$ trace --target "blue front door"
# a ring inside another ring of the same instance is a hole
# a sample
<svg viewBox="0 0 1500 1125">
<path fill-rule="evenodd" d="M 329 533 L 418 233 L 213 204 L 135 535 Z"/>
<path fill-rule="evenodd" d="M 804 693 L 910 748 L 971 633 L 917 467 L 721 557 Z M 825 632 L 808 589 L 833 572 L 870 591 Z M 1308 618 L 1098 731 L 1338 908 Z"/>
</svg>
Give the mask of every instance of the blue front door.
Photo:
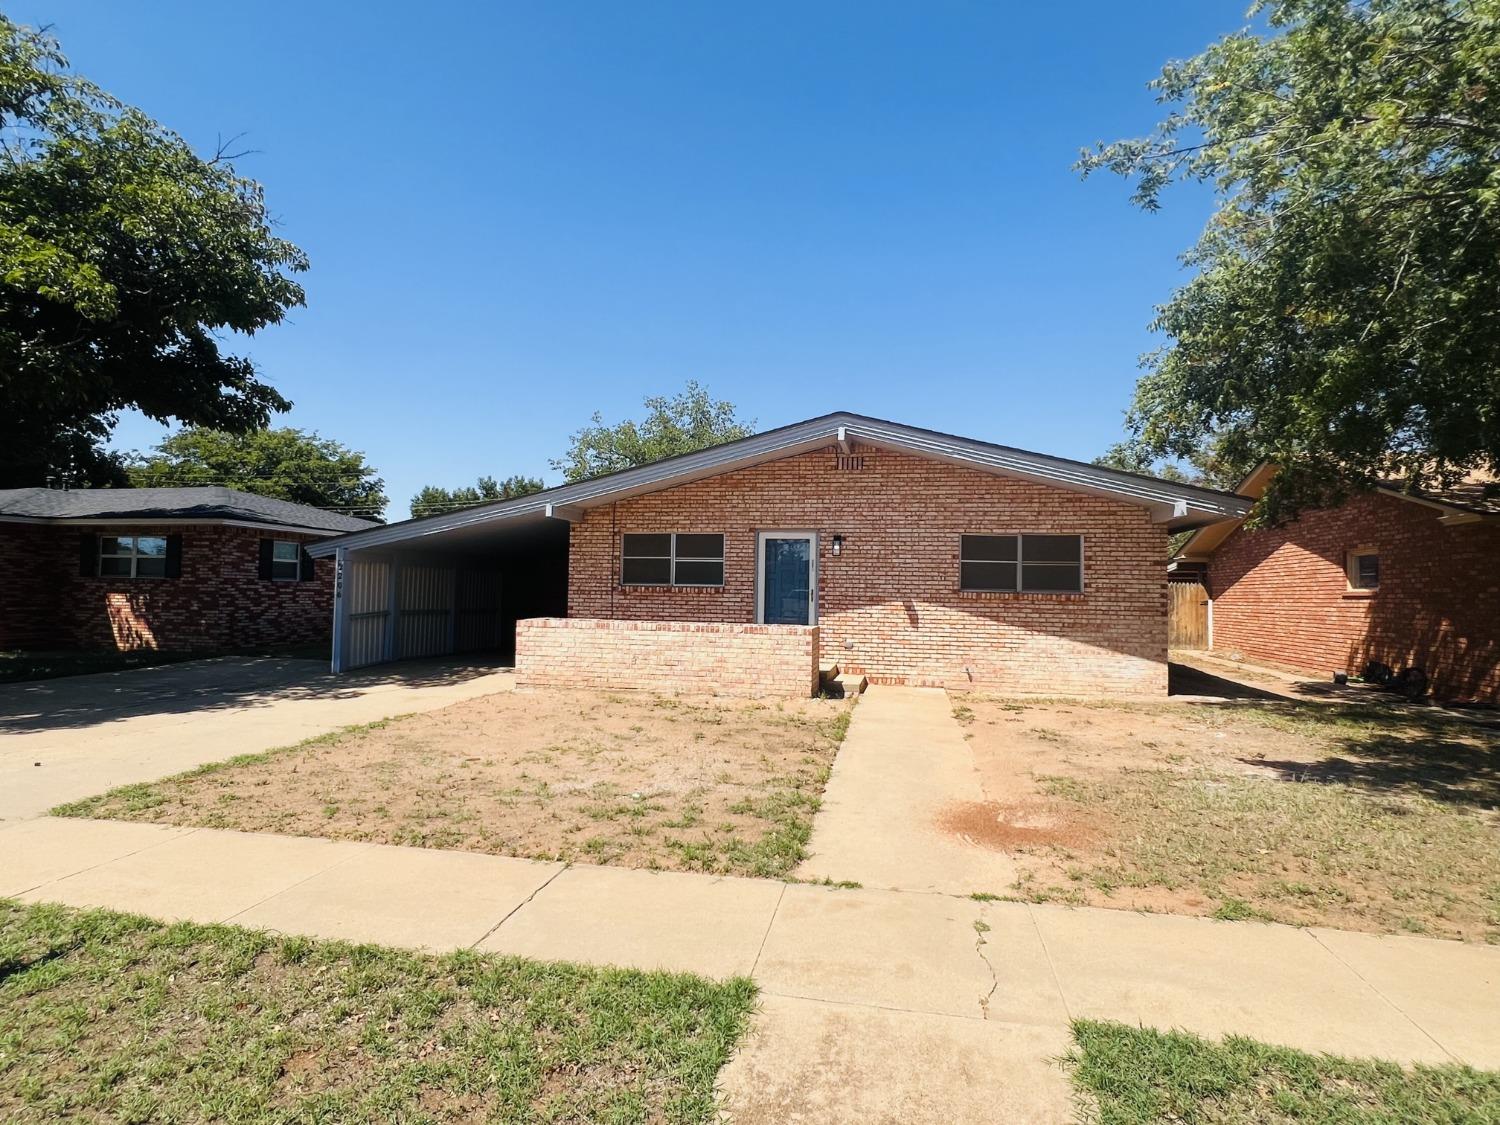
<svg viewBox="0 0 1500 1125">
<path fill-rule="evenodd" d="M 767 533 L 762 536 L 760 565 L 762 573 L 760 619 L 764 624 L 814 624 L 814 539 L 810 533 L 780 535 Z"/>
</svg>

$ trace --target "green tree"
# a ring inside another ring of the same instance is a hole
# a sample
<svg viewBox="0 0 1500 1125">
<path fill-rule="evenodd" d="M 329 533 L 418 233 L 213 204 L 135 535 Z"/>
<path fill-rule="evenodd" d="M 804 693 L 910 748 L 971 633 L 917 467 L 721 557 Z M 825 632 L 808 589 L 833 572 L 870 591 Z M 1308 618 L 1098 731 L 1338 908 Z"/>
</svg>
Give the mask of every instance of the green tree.
<svg viewBox="0 0 1500 1125">
<path fill-rule="evenodd" d="M 1079 162 L 1084 174 L 1103 168 L 1134 180 L 1134 202 L 1154 210 L 1164 187 L 1182 179 L 1212 184 L 1217 210 L 1185 261 L 1196 272 L 1158 311 L 1154 326 L 1168 338 L 1165 347 L 1146 358 L 1128 419 L 1133 442 L 1147 459 L 1189 458 L 1210 447 L 1234 474 L 1270 458 L 1282 466 L 1256 518 L 1272 522 L 1385 477 L 1414 486 L 1450 483 L 1471 469 L 1500 467 L 1500 0 L 1263 0 L 1251 10 L 1270 25 L 1266 35 L 1247 30 L 1225 37 L 1191 60 L 1169 64 L 1153 85 L 1173 108 L 1150 137 L 1099 146 Z"/>
<path fill-rule="evenodd" d="M 1215 489 L 1232 490 L 1244 474 L 1228 467 L 1211 451 L 1196 450 L 1184 459 L 1163 459 L 1135 442 L 1125 441 L 1111 446 L 1101 455 L 1093 459 L 1093 464 L 1139 474 L 1154 476 L 1167 481 Z"/>
<path fill-rule="evenodd" d="M 150 455 L 134 455 L 128 467 L 129 482 L 136 487 L 163 487 L 219 485 L 371 519 L 380 519 L 387 503 L 382 480 L 361 454 L 333 440 L 295 428 L 286 427 L 237 433 L 201 428 L 185 429 L 164 439 Z"/>
<path fill-rule="evenodd" d="M 481 476 L 474 486 L 464 486 L 452 489 L 429 485 L 422 488 L 410 501 L 410 514 L 415 517 L 438 514 L 479 503 L 512 499 L 541 491 L 545 486 L 541 479 L 517 474 L 498 481 L 492 476 Z"/>
<path fill-rule="evenodd" d="M 567 455 L 550 463 L 570 483 L 750 436 L 754 431 L 754 420 L 739 419 L 731 402 L 713 399 L 707 390 L 694 381 L 688 381 L 683 391 L 673 396 L 654 396 L 644 399 L 647 415 L 638 422 L 629 420 L 607 427 L 600 412 L 593 413 L 590 423 L 572 435 Z"/>
<path fill-rule="evenodd" d="M 302 250 L 273 234 L 259 184 L 236 175 L 225 153 L 202 159 L 178 136 L 70 71 L 54 38 L 0 17 L 0 400 L 0 486 L 40 484 L 51 471 L 71 472 L 75 479 L 118 480 L 123 466 L 101 448 L 122 409 L 135 408 L 152 418 L 238 431 L 257 429 L 290 403 L 259 378 L 251 360 L 221 351 L 222 333 L 250 333 L 277 322 L 305 296 L 289 275 L 307 268 Z"/>
</svg>

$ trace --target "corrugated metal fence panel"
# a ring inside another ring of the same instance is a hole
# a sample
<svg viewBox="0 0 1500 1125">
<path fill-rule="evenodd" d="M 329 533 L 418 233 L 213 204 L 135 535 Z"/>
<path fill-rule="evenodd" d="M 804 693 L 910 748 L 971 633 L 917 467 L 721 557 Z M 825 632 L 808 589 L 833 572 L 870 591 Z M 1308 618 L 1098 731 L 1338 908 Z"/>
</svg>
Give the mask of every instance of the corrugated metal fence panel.
<svg viewBox="0 0 1500 1125">
<path fill-rule="evenodd" d="M 445 654 L 453 651 L 453 621 L 455 574 L 454 569 L 404 564 L 400 570 L 400 590 L 396 658 L 408 658 Z"/>
<path fill-rule="evenodd" d="M 469 652 L 500 647 L 502 635 L 501 606 L 501 577 L 498 572 L 467 570 L 458 572 L 454 651 Z"/>
<path fill-rule="evenodd" d="M 387 561 L 375 559 L 360 559 L 356 557 L 349 561 L 345 595 L 349 602 L 348 635 L 346 647 L 347 667 L 354 668 L 381 662 L 385 659 L 384 645 L 388 612 L 390 565 Z"/>
</svg>

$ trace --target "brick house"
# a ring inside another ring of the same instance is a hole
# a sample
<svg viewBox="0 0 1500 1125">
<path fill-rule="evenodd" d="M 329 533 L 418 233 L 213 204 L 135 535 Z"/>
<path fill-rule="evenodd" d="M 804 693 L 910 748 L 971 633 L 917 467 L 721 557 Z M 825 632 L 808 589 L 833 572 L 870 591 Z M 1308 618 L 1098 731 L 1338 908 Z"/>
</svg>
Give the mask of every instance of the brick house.
<svg viewBox="0 0 1500 1125">
<path fill-rule="evenodd" d="M 809 693 L 822 663 L 878 681 L 1031 691 L 1166 692 L 1166 565 L 1169 533 L 1244 515 L 1250 505 L 1231 495 L 848 414 L 833 414 L 687 455 L 524 497 L 374 529 L 314 544 L 309 554 L 340 559 L 335 604 L 335 667 L 342 668 L 436 652 L 513 644 L 521 680 L 746 693 Z"/>
<path fill-rule="evenodd" d="M 1411 495 L 1385 485 L 1330 509 L 1309 511 L 1282 527 L 1250 530 L 1235 519 L 1200 529 L 1182 545 L 1172 563 L 1174 574 L 1201 573 L 1210 601 L 1209 647 L 1327 677 L 1336 671 L 1359 675 L 1372 660 L 1393 669 L 1421 668 L 1438 698 L 1500 703 L 1500 484 L 1476 477 L 1443 494 Z M 1267 464 L 1250 475 L 1238 491 L 1252 500 L 1262 495 L 1276 469 Z"/>
<path fill-rule="evenodd" d="M 333 565 L 315 562 L 306 551 L 307 545 L 338 534 L 375 526 L 369 521 L 221 487 L 61 490 L 44 488 L 0 490 L 0 564 L 8 579 L 0 593 L 0 649 L 55 650 L 152 648 L 167 651 L 213 651 L 320 642 L 329 636 Z"/>
</svg>

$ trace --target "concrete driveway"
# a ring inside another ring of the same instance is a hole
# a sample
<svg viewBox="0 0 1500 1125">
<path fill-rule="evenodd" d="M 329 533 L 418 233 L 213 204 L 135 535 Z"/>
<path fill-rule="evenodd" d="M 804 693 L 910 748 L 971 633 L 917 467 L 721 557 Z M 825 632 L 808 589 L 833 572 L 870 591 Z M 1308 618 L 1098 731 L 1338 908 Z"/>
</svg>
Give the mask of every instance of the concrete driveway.
<svg viewBox="0 0 1500 1125">
<path fill-rule="evenodd" d="M 34 818 L 60 803 L 93 795 L 115 786 L 154 779 L 208 762 L 286 745 L 347 725 L 436 708 L 466 698 L 511 689 L 514 681 L 509 672 L 456 660 L 408 662 L 341 676 L 331 675 L 322 661 L 275 658 L 221 658 L 111 673 L 0 686 L 0 821 Z"/>
</svg>

